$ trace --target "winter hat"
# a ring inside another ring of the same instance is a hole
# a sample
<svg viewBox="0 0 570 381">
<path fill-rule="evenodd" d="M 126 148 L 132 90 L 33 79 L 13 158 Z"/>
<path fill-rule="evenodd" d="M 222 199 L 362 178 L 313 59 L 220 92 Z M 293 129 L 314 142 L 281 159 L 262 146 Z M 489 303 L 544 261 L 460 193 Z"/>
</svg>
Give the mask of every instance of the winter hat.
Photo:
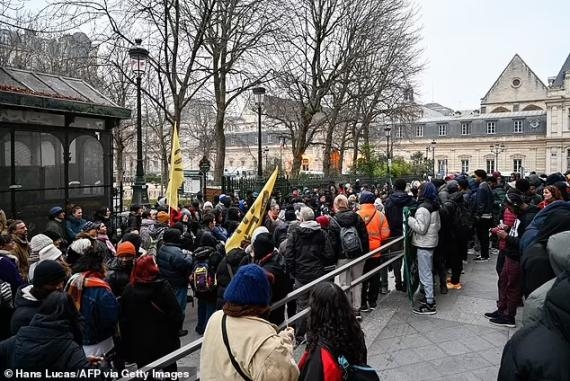
<svg viewBox="0 0 570 381">
<path fill-rule="evenodd" d="M 137 283 L 150 283 L 154 281 L 159 274 L 159 270 L 153 255 L 143 255 L 135 261 L 131 275 L 130 282 L 134 285 Z"/>
<path fill-rule="evenodd" d="M 75 241 L 71 243 L 70 248 L 70 249 L 79 254 L 82 255 L 84 254 L 86 250 L 92 246 L 92 244 L 90 240 L 86 238 L 82 238 Z"/>
<path fill-rule="evenodd" d="M 33 284 L 34 287 L 41 287 L 48 284 L 52 284 L 62 282 L 65 280 L 66 276 L 65 270 L 62 265 L 57 262 L 53 260 L 44 260 L 37 264 L 34 271 Z"/>
<path fill-rule="evenodd" d="M 225 302 L 241 305 L 268 306 L 271 298 L 271 288 L 265 271 L 260 266 L 253 264 L 241 266 L 227 287 L 224 293 L 224 298 Z"/>
<path fill-rule="evenodd" d="M 257 236 L 262 233 L 269 233 L 269 230 L 264 226 L 260 226 L 253 231 L 251 238 L 251 245 L 252 243 L 252 246 L 255 241 Z"/>
<path fill-rule="evenodd" d="M 297 218 L 295 211 L 293 208 L 289 208 L 285 210 L 285 214 L 284 215 L 285 221 L 295 221 Z"/>
<path fill-rule="evenodd" d="M 322 228 L 326 229 L 327 228 L 330 226 L 330 220 L 328 216 L 322 215 L 323 216 L 318 216 L 315 220 L 321 227 Z"/>
<path fill-rule="evenodd" d="M 534 174 L 528 177 L 529 184 L 536 187 L 540 186 L 542 183 L 538 175 Z"/>
<path fill-rule="evenodd" d="M 62 239 L 61 235 L 54 231 L 48 230 L 43 233 L 43 234 L 49 237 L 54 242 Z"/>
<path fill-rule="evenodd" d="M 159 211 L 156 216 L 156 220 L 160 222 L 161 223 L 167 223 L 169 220 L 169 214 L 163 211 Z"/>
<path fill-rule="evenodd" d="M 117 257 L 121 257 L 136 256 L 136 249 L 134 245 L 130 242 L 126 241 L 118 244 L 116 253 Z"/>
<path fill-rule="evenodd" d="M 82 230 L 85 232 L 87 232 L 91 230 L 98 230 L 101 224 L 100 222 L 96 222 L 88 221 L 84 226 Z"/>
<path fill-rule="evenodd" d="M 43 249 L 48 246 L 53 244 L 53 240 L 44 234 L 38 234 L 31 238 L 30 243 L 30 248 L 32 253 L 38 253 Z"/>
<path fill-rule="evenodd" d="M 222 194 L 220 197 L 220 203 L 222 203 L 225 207 L 229 207 L 231 203 L 231 199 L 228 195 Z"/>
<path fill-rule="evenodd" d="M 55 217 L 64 211 L 62 207 L 58 206 L 57 206 L 50 208 L 49 215 L 51 217 Z"/>
<path fill-rule="evenodd" d="M 207 201 L 205 202 L 204 203 L 202 209 L 204 210 L 208 208 L 209 209 L 213 209 L 213 204 L 211 202 Z"/>
<path fill-rule="evenodd" d="M 181 234 L 180 230 L 173 228 L 169 228 L 164 232 L 163 237 L 163 241 L 166 243 L 179 243 L 181 238 Z"/>
<path fill-rule="evenodd" d="M 458 191 L 459 187 L 459 185 L 457 181 L 455 180 L 450 180 L 447 184 L 447 189 L 449 193 L 453 193 Z"/>
<path fill-rule="evenodd" d="M 375 197 L 373 193 L 368 191 L 362 191 L 360 195 L 360 203 L 363 204 L 373 204 L 375 200 Z"/>
<path fill-rule="evenodd" d="M 546 185 L 553 185 L 558 182 L 565 182 L 566 180 L 566 178 L 560 173 L 553 173 L 548 176 L 546 180 Z"/>
<path fill-rule="evenodd" d="M 522 197 L 518 193 L 512 192 L 508 192 L 505 197 L 505 202 L 510 205 L 517 207 L 525 203 Z"/>
<path fill-rule="evenodd" d="M 382 202 L 381 197 L 380 199 L 379 197 L 375 199 L 374 204 L 375 207 L 378 211 L 382 212 L 384 208 L 384 206 Z"/>
<path fill-rule="evenodd" d="M 49 260 L 55 260 L 59 258 L 62 254 L 62 252 L 52 243 L 39 251 L 39 259 L 40 261 Z"/>
<path fill-rule="evenodd" d="M 263 257 L 268 254 L 272 253 L 275 247 L 272 239 L 270 233 L 261 233 L 257 235 L 254 243 L 252 245 L 255 258 L 259 259 Z"/>
</svg>

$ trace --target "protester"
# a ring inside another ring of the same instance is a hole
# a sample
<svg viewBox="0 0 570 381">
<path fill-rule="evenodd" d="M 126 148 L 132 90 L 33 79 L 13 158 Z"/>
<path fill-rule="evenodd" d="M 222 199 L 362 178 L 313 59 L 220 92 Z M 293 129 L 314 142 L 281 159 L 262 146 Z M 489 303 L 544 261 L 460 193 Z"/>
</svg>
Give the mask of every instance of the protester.
<svg viewBox="0 0 570 381">
<path fill-rule="evenodd" d="M 8 227 L 8 232 L 11 236 L 15 244 L 12 252 L 17 259 L 20 273 L 23 279 L 27 280 L 29 272 L 31 249 L 28 240 L 28 230 L 26 224 L 21 220 L 13 220 Z"/>
<path fill-rule="evenodd" d="M 117 254 L 110 264 L 109 269 L 106 276 L 106 280 L 109 284 L 113 293 L 117 297 L 121 296 L 130 279 L 134 261 L 136 256 L 136 248 L 131 242 L 125 241 L 127 242 L 121 242 L 117 247 Z"/>
<path fill-rule="evenodd" d="M 74 205 L 71 209 L 69 214 L 65 222 L 66 237 L 69 242 L 73 242 L 78 234 L 82 232 L 84 227 L 87 222 L 83 217 L 83 212 L 82 207 L 78 205 Z"/>
</svg>

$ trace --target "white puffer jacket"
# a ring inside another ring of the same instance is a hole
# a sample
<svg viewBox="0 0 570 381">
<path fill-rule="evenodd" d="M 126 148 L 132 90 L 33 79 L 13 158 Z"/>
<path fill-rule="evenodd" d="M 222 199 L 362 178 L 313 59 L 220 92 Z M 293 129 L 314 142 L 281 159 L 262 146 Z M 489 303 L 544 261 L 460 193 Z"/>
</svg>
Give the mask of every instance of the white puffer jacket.
<svg viewBox="0 0 570 381">
<path fill-rule="evenodd" d="M 440 215 L 438 210 L 430 212 L 431 207 L 432 206 L 426 203 L 422 203 L 415 213 L 414 217 L 409 217 L 408 222 L 409 227 L 413 230 L 412 243 L 415 247 L 426 248 L 435 248 L 438 244 L 438 233 L 441 227 Z"/>
</svg>

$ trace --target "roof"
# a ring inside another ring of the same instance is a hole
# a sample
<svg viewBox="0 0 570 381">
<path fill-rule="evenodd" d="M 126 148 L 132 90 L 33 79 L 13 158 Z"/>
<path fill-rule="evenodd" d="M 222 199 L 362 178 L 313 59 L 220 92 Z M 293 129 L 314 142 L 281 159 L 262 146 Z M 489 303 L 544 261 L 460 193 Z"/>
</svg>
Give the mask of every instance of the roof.
<svg viewBox="0 0 570 381">
<path fill-rule="evenodd" d="M 108 98 L 96 90 L 84 80 L 44 73 L 40 73 L 7 67 L 0 67 L 0 105 L 15 108 L 25 108 L 89 116 L 110 117 L 125 119 L 130 117 L 131 111 L 118 106 Z"/>
<path fill-rule="evenodd" d="M 563 87 L 564 83 L 564 79 L 565 73 L 566 71 L 570 71 L 570 54 L 569 54 L 565 62 L 559 72 L 555 80 L 552 85 L 552 87 Z"/>
<path fill-rule="evenodd" d="M 546 111 L 542 110 L 536 110 L 534 111 L 529 111 L 507 112 L 497 113 L 475 114 L 468 114 L 434 117 L 421 118 L 415 123 L 438 122 L 463 121 L 470 121 L 478 119 L 483 119 L 490 120 L 488 119 L 515 118 L 521 118 L 546 115 Z"/>
</svg>

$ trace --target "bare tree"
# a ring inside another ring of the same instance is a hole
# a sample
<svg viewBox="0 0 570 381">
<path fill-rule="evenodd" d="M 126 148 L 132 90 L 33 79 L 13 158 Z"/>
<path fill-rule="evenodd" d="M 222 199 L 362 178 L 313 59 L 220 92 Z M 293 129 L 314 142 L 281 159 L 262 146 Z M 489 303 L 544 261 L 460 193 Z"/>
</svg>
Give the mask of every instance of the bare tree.
<svg viewBox="0 0 570 381">
<path fill-rule="evenodd" d="M 194 157 L 211 157 L 218 139 L 216 125 L 216 112 L 211 100 L 204 99 L 202 100 L 193 100 L 185 110 L 184 124 L 187 136 L 192 143 L 191 149 Z M 216 159 L 219 155 L 216 151 Z"/>
</svg>

